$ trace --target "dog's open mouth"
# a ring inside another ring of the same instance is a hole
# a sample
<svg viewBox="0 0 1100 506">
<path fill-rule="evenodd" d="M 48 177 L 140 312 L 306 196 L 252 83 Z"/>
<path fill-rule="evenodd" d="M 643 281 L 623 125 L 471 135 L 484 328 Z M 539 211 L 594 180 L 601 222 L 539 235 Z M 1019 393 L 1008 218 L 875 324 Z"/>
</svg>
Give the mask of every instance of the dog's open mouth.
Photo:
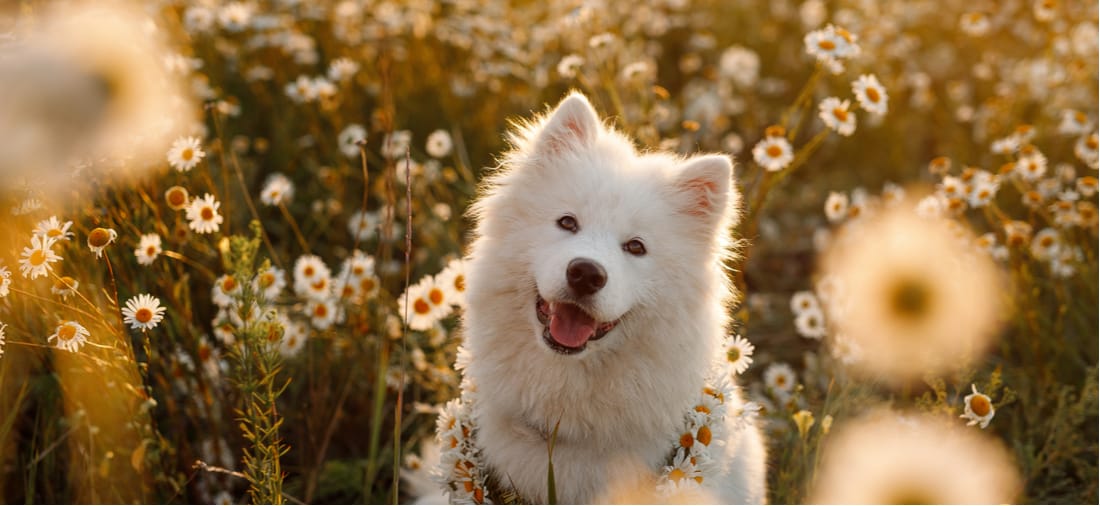
<svg viewBox="0 0 1100 506">
<path fill-rule="evenodd" d="M 619 320 L 608 322 L 598 322 L 578 305 L 563 301 L 557 302 L 548 302 L 536 294 L 536 313 L 539 321 L 543 326 L 543 339 L 553 350 L 563 354 L 574 354 L 583 351 L 589 341 L 594 341 L 603 337 L 617 325 Z"/>
</svg>

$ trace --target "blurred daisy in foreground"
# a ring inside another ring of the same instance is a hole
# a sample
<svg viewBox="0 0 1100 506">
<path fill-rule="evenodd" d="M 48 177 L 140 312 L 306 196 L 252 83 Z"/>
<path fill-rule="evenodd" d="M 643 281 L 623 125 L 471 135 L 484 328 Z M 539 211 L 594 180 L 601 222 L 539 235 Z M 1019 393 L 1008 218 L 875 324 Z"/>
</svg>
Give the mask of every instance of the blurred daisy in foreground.
<svg viewBox="0 0 1100 506">
<path fill-rule="evenodd" d="M 766 387 L 779 396 L 792 392 L 797 382 L 795 371 L 786 363 L 779 362 L 771 364 L 765 371 L 764 378 Z"/>
<path fill-rule="evenodd" d="M 202 149 L 201 144 L 201 140 L 195 137 L 181 137 L 175 141 L 167 153 L 167 160 L 169 164 L 179 172 L 188 172 L 193 168 L 204 158 L 206 153 Z"/>
<path fill-rule="evenodd" d="M 981 429 L 986 428 L 996 413 L 991 400 L 987 395 L 981 393 L 977 390 L 975 385 L 971 384 L 972 392 L 964 398 L 964 414 L 959 416 L 968 420 L 967 426 L 979 425 Z"/>
<path fill-rule="evenodd" d="M 62 321 L 56 328 L 54 333 L 48 337 L 47 341 L 56 341 L 56 346 L 60 349 L 72 352 L 78 351 L 87 341 L 90 334 L 87 329 L 77 322 L 73 321 Z"/>
<path fill-rule="evenodd" d="M 422 281 L 409 287 L 397 300 L 399 312 L 406 321 L 410 329 L 421 331 L 430 329 L 437 320 L 435 307 L 430 300 L 430 292 L 433 284 L 430 277 L 425 277 Z"/>
<path fill-rule="evenodd" d="M 846 194 L 839 192 L 831 192 L 825 203 L 825 213 L 826 217 L 830 223 L 838 223 L 844 220 L 848 216 L 849 201 Z"/>
<path fill-rule="evenodd" d="M 166 308 L 160 305 L 159 298 L 151 296 L 150 294 L 141 294 L 127 300 L 125 306 L 121 311 L 124 317 L 123 322 L 126 324 L 130 324 L 132 329 L 138 329 L 147 330 L 156 327 L 163 319 Z"/>
<path fill-rule="evenodd" d="M 901 205 L 843 229 L 823 258 L 821 271 L 843 283 L 845 288 L 844 300 L 826 304 L 826 314 L 835 330 L 853 340 L 867 357 L 859 363 L 891 382 L 901 382 L 924 374 L 962 367 L 984 349 L 997 327 L 997 313 L 1001 295 L 998 271 L 990 257 L 972 248 L 973 238 L 957 236 L 968 232 L 951 228 L 942 220 L 921 218 Z"/>
<path fill-rule="evenodd" d="M 165 200 L 170 208 L 177 211 L 184 210 L 188 205 L 190 201 L 190 197 L 186 188 L 179 186 L 174 186 L 165 191 Z"/>
<path fill-rule="evenodd" d="M 435 158 L 442 158 L 450 154 L 453 147 L 453 143 L 450 134 L 444 130 L 436 130 L 429 135 L 426 142 L 426 150 L 429 155 Z"/>
<path fill-rule="evenodd" d="M 449 303 L 461 307 L 465 306 L 466 281 L 465 264 L 464 260 L 457 259 L 452 261 L 438 274 L 435 277 L 437 285 L 445 292 L 444 295 Z"/>
<path fill-rule="evenodd" d="M 76 293 L 80 282 L 69 276 L 63 276 L 56 279 L 54 283 L 51 287 L 51 293 L 52 293 L 64 299 Z"/>
<path fill-rule="evenodd" d="M 51 216 L 50 218 L 39 222 L 34 229 L 33 234 L 44 236 L 56 241 L 71 239 L 74 235 L 70 230 L 73 223 L 72 221 L 61 222 L 56 216 Z"/>
<path fill-rule="evenodd" d="M 50 271 L 50 264 L 63 259 L 52 251 L 54 240 L 41 236 L 36 235 L 31 237 L 31 247 L 24 247 L 20 259 L 20 271 L 24 278 L 28 277 L 33 280 L 40 276 L 46 276 Z"/>
<path fill-rule="evenodd" d="M 118 235 L 114 229 L 109 228 L 97 227 L 88 234 L 87 243 L 90 250 L 95 254 L 97 258 L 102 258 L 103 253 L 105 248 L 116 240 Z"/>
<path fill-rule="evenodd" d="M 6 297 L 10 292 L 11 279 L 12 273 L 6 266 L 0 265 L 0 297 Z"/>
<path fill-rule="evenodd" d="M 828 97 L 819 104 L 819 116 L 828 128 L 844 136 L 850 136 L 856 130 L 856 119 L 855 114 L 850 111 L 850 101 L 846 100 L 841 101 L 838 97 Z"/>
<path fill-rule="evenodd" d="M 268 302 L 275 300 L 287 284 L 285 271 L 276 267 L 269 266 L 257 273 L 253 281 L 253 290 L 260 294 Z"/>
<path fill-rule="evenodd" d="M 809 497 L 809 502 L 821 504 L 1005 504 L 1014 502 L 1021 489 L 1021 482 L 1010 455 L 997 440 L 937 418 L 926 415 L 901 416 L 895 413 L 881 412 L 840 426 L 830 438 L 824 450 L 819 478 Z"/>
<path fill-rule="evenodd" d="M 216 232 L 223 221 L 223 218 L 218 211 L 220 204 L 213 195 L 207 193 L 201 198 L 196 198 L 190 203 L 186 209 L 186 216 L 189 221 L 189 227 L 199 233 L 204 234 Z"/>
<path fill-rule="evenodd" d="M 360 152 L 359 142 L 365 142 L 367 137 L 367 131 L 362 125 L 356 124 L 351 124 L 344 128 L 338 136 L 338 147 L 345 156 L 349 158 L 355 158 L 359 156 Z"/>
<path fill-rule="evenodd" d="M 260 198 L 263 203 L 270 206 L 275 206 L 288 204 L 293 198 L 295 187 L 291 180 L 281 173 L 273 173 L 268 177 L 262 190 L 261 191 Z"/>
</svg>

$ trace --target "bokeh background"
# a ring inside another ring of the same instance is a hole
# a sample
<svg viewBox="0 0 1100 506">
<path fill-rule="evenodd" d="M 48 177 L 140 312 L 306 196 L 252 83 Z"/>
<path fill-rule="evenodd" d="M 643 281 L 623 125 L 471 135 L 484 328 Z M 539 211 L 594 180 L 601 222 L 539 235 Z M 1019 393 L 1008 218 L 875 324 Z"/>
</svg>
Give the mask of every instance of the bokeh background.
<svg viewBox="0 0 1100 506">
<path fill-rule="evenodd" d="M 1085 1 L 775 0 L 614 2 L 610 1 L 306 0 L 97 2 L 16 0 L 0 3 L 0 274 L 0 499 L 8 503 L 385 502 L 410 500 L 397 469 L 429 471 L 420 449 L 433 434 L 439 406 L 460 393 L 454 363 L 462 301 L 462 262 L 471 222 L 463 215 L 483 172 L 506 150 L 509 122 L 543 112 L 573 88 L 585 93 L 608 122 L 637 140 L 638 148 L 734 155 L 744 210 L 733 277 L 741 294 L 726 350 L 769 438 L 769 499 L 775 503 L 860 501 L 1094 503 L 1098 500 L 1097 279 L 1097 4 Z"/>
</svg>

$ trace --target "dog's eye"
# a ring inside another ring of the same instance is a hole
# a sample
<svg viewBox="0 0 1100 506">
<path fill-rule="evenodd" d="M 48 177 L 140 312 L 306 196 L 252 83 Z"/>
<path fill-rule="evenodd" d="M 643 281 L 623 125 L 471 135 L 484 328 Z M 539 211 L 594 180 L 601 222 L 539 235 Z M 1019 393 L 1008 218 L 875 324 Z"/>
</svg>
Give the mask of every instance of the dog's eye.
<svg viewBox="0 0 1100 506">
<path fill-rule="evenodd" d="M 565 215 L 556 220 L 559 227 L 565 230 L 575 233 L 578 231 L 579 226 L 576 218 L 570 215 Z"/>
<path fill-rule="evenodd" d="M 643 242 L 638 239 L 632 239 L 623 245 L 623 250 L 635 256 L 641 256 L 646 253 L 646 249 Z"/>
</svg>

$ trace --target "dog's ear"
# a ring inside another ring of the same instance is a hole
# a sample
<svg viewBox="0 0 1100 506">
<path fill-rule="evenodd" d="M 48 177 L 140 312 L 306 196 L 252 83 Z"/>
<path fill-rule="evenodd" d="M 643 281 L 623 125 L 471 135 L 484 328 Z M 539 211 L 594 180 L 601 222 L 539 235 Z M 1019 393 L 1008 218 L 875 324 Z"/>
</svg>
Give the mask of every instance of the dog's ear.
<svg viewBox="0 0 1100 506">
<path fill-rule="evenodd" d="M 548 117 L 537 137 L 536 148 L 540 153 L 548 155 L 558 154 L 564 151 L 589 146 L 594 142 L 598 134 L 600 127 L 598 116 L 588 100 L 582 94 L 574 92 L 564 99 Z"/>
<path fill-rule="evenodd" d="M 707 224 L 716 224 L 726 212 L 731 196 L 732 162 L 728 156 L 709 154 L 694 157 L 683 163 L 674 177 L 674 189 L 678 197 L 679 210 L 688 215 L 704 219 Z"/>
</svg>

